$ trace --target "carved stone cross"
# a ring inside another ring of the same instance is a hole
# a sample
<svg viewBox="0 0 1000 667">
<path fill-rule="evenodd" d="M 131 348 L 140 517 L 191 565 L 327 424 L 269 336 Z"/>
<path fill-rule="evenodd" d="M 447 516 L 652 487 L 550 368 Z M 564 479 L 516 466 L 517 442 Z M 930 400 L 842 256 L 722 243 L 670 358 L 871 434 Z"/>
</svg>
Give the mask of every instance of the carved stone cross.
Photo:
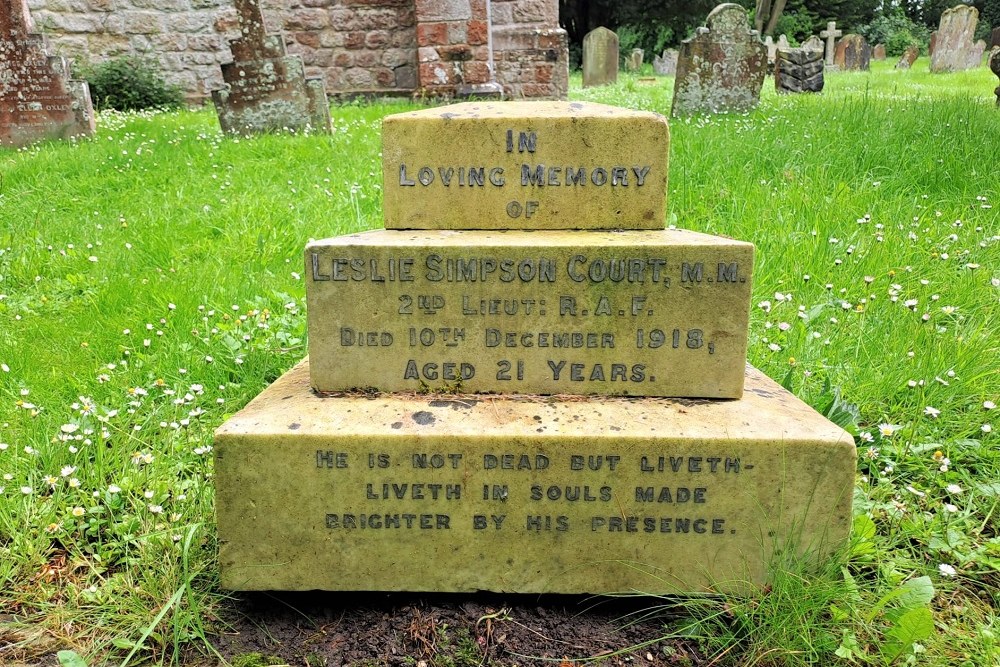
<svg viewBox="0 0 1000 667">
<path fill-rule="evenodd" d="M 834 64 L 834 58 L 835 40 L 843 35 L 842 30 L 836 30 L 836 21 L 829 21 L 826 30 L 820 32 L 820 37 L 826 39 L 825 58 L 826 65 L 831 66 Z"/>
</svg>

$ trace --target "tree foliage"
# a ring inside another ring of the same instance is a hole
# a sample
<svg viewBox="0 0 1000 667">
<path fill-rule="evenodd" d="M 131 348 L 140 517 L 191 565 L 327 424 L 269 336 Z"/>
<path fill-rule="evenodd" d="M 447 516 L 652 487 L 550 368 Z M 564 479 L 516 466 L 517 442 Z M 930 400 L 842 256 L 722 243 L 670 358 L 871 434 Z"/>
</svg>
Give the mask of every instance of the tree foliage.
<svg viewBox="0 0 1000 667">
<path fill-rule="evenodd" d="M 916 43 L 926 47 L 928 32 L 937 28 L 942 13 L 961 0 L 734 0 L 751 12 L 753 25 L 764 35 L 786 34 L 791 40 L 801 41 L 825 28 L 828 21 L 835 21 L 843 33 L 857 32 L 868 35 L 879 34 L 891 53 L 902 45 Z M 567 31 L 571 47 L 571 60 L 578 64 L 583 37 L 596 27 L 604 26 L 618 32 L 622 54 L 636 47 L 645 49 L 648 58 L 666 47 L 674 47 L 691 35 L 697 26 L 703 25 L 708 14 L 719 2 L 715 0 L 559 0 L 560 23 Z M 972 0 L 980 13 L 979 37 L 987 35 L 992 27 L 1000 27 L 1000 0 Z"/>
</svg>

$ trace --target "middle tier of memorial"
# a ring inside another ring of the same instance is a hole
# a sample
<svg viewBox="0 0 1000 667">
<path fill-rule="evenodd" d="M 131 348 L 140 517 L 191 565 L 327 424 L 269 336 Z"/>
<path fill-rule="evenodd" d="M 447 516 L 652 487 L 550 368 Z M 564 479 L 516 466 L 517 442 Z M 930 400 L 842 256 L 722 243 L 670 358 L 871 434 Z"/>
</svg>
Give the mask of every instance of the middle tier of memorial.
<svg viewBox="0 0 1000 667">
<path fill-rule="evenodd" d="M 754 247 L 749 243 L 683 230 L 648 231 L 412 231 L 378 230 L 312 242 L 305 251 L 311 380 L 315 391 L 331 392 L 361 389 L 386 392 L 437 391 L 739 398 L 743 391 Z"/>
</svg>

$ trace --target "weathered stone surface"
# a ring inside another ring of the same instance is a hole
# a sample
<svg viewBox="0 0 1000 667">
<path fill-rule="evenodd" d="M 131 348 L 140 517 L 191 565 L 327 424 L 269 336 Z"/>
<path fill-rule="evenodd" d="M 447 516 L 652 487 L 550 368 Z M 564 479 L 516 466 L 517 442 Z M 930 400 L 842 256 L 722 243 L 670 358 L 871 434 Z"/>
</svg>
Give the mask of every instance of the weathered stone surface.
<svg viewBox="0 0 1000 667">
<path fill-rule="evenodd" d="M 665 49 L 660 57 L 654 54 L 653 66 L 654 71 L 657 75 L 664 76 L 672 76 L 676 74 L 677 65 L 679 52 L 675 49 Z"/>
<path fill-rule="evenodd" d="M 913 45 L 907 47 L 894 68 L 898 69 L 910 69 L 919 56 L 919 48 Z"/>
<path fill-rule="evenodd" d="M 776 92 L 784 93 L 821 92 L 824 86 L 824 64 L 822 46 L 817 39 L 814 43 L 806 42 L 811 48 L 803 47 L 795 49 L 778 49 L 776 59 L 774 75 Z M 814 48 L 817 43 L 820 48 Z"/>
<path fill-rule="evenodd" d="M 583 87 L 600 86 L 615 83 L 617 79 L 619 56 L 619 40 L 617 34 L 605 27 L 598 27 L 587 34 L 583 41 Z"/>
<path fill-rule="evenodd" d="M 980 67 L 982 64 L 983 56 L 986 50 L 986 44 L 984 40 L 977 40 L 968 52 L 966 66 L 967 69 L 974 69 Z"/>
<path fill-rule="evenodd" d="M 643 64 L 644 58 L 644 50 L 639 48 L 634 48 L 631 53 L 626 59 L 625 62 L 626 70 L 632 72 L 636 72 L 640 70 Z"/>
<path fill-rule="evenodd" d="M 970 68 L 970 52 L 975 48 L 974 36 L 978 21 L 978 10 L 970 5 L 959 5 L 945 11 L 942 15 L 931 55 L 930 72 L 960 71 Z M 979 64 L 978 59 L 975 66 Z"/>
<path fill-rule="evenodd" d="M 757 32 L 750 29 L 746 10 L 739 5 L 728 3 L 717 6 L 706 18 L 707 27 L 699 27 L 695 36 L 682 42 L 678 63 L 671 114 L 675 116 L 707 112 L 749 111 L 757 106 L 766 71 L 766 49 Z"/>
<path fill-rule="evenodd" d="M 302 59 L 298 56 L 287 56 L 282 35 L 267 35 L 258 0 L 235 0 L 242 37 L 230 41 L 234 62 L 221 65 L 222 76 L 228 87 L 212 92 L 222 131 L 237 135 L 262 133 L 283 130 L 303 131 L 308 128 L 320 132 L 330 132 L 329 104 L 321 80 L 306 77 Z"/>
<path fill-rule="evenodd" d="M 773 66 L 776 61 L 776 56 L 778 48 L 786 49 L 790 48 L 790 45 L 785 34 L 779 36 L 778 40 L 776 43 L 769 34 L 766 36 L 764 42 L 767 49 L 767 61 L 769 66 Z"/>
<path fill-rule="evenodd" d="M 34 26 L 25 0 L 4 0 L 0 5 L 0 145 L 23 146 L 45 139 L 65 139 L 70 137 L 91 135 L 95 128 L 95 120 L 87 82 L 70 80 L 69 65 L 65 58 L 47 55 L 44 37 L 34 32 Z"/>
<path fill-rule="evenodd" d="M 561 229 L 660 229 L 664 228 L 669 136 L 666 119 L 654 113 L 627 110 L 600 104 L 575 102 L 471 102 L 389 116 L 383 122 L 384 217 L 387 229 L 502 229 L 506 228 Z M 575 180 L 583 168 L 583 180 Z"/>
<path fill-rule="evenodd" d="M 372 387 L 380 391 L 444 390 L 457 387 L 470 392 L 632 395 L 738 398 L 742 391 L 753 258 L 752 244 L 681 230 L 613 232 L 523 231 L 376 231 L 311 242 L 305 251 L 310 355 L 314 388 L 323 392 Z"/>
<path fill-rule="evenodd" d="M 997 77 L 1000 77 L 1000 46 L 994 46 L 989 59 L 990 69 Z M 1000 107 L 1000 85 L 994 91 L 997 97 L 997 106 Z"/>
<path fill-rule="evenodd" d="M 871 49 L 863 36 L 855 34 L 849 34 L 837 43 L 834 60 L 835 64 L 839 69 L 847 71 L 869 71 L 870 65 Z"/>
<path fill-rule="evenodd" d="M 828 66 L 834 66 L 836 40 L 843 35 L 843 31 L 836 29 L 836 21 L 829 21 L 826 30 L 820 32 L 820 37 L 826 40 L 825 57 L 825 64 Z"/>
<path fill-rule="evenodd" d="M 886 52 L 885 45 L 880 43 L 873 47 L 872 52 L 871 59 L 878 61 L 885 61 L 887 58 Z"/>
<path fill-rule="evenodd" d="M 569 593 L 721 591 L 742 592 L 767 583 L 767 563 L 777 552 L 791 550 L 821 558 L 848 539 L 856 455 L 853 438 L 753 368 L 746 368 L 747 395 L 741 402 L 609 398 L 600 402 L 488 396 L 317 396 L 310 390 L 306 363 L 287 373 L 215 433 L 215 476 L 221 584 L 235 590 L 319 590 L 494 591 L 530 593 Z"/>
<path fill-rule="evenodd" d="M 989 47 L 992 53 L 993 47 L 1000 46 L 1000 26 L 993 28 L 991 35 Z"/>
<path fill-rule="evenodd" d="M 936 44 L 938 36 L 938 32 L 936 30 L 931 32 L 929 40 L 928 52 L 931 57 L 936 49 Z"/>
<path fill-rule="evenodd" d="M 450 95 L 485 84 L 502 85 L 506 96 L 565 99 L 568 79 L 568 51 L 564 32 L 558 25 L 558 0 L 506 0 L 492 3 L 491 21 L 486 21 L 486 3 L 480 0 L 438 3 L 409 0 L 305 0 L 301 2 L 264 1 L 262 5 L 268 24 L 287 33 L 289 52 L 302 57 L 309 75 L 323 77 L 326 90 L 343 96 L 385 94 L 401 96 L 411 93 Z M 200 101 L 223 84 L 220 67 L 230 53 L 203 47 L 208 38 L 224 44 L 239 29 L 231 0 L 60 0 L 38 4 L 37 17 L 61 54 L 82 56 L 94 62 L 123 53 L 134 52 L 156 57 L 169 81 L 181 85 L 191 100 Z M 475 49 L 469 61 L 452 61 L 445 67 L 425 67 L 419 72 L 425 80 L 417 81 L 417 33 L 419 28 L 437 30 L 444 40 L 436 45 Z M 387 66 L 381 62 L 386 51 L 403 49 L 407 62 Z M 497 38 L 500 33 L 517 35 L 516 44 L 508 49 L 511 40 Z M 492 66 L 496 81 L 481 79 Z M 444 71 L 445 84 L 438 84 L 437 69 Z M 162 58 L 167 52 L 181 57 Z M 487 48 L 493 31 L 492 49 Z"/>
</svg>

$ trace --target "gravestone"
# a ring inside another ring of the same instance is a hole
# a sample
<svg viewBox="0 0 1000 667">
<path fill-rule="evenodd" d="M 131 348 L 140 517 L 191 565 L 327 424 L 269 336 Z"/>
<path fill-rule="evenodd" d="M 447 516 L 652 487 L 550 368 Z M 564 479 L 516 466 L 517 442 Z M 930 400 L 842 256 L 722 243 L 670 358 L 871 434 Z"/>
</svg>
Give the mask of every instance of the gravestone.
<svg viewBox="0 0 1000 667">
<path fill-rule="evenodd" d="M 636 72 L 640 70 L 642 66 L 644 58 L 644 49 L 634 48 L 625 62 L 626 70 L 632 72 Z"/>
<path fill-rule="evenodd" d="M 872 52 L 871 59 L 878 61 L 885 61 L 887 58 L 886 52 L 885 45 L 880 43 L 873 47 Z"/>
<path fill-rule="evenodd" d="M 910 69 L 919 56 L 919 51 L 918 47 L 914 45 L 911 45 L 906 47 L 906 48 L 900 59 L 895 66 L 896 69 Z"/>
<path fill-rule="evenodd" d="M 766 584 L 771 556 L 792 551 L 819 559 L 845 542 L 849 532 L 856 454 L 853 439 L 758 371 L 745 366 L 753 246 L 737 241 L 661 227 L 656 230 L 617 230 L 618 223 L 594 221 L 586 230 L 473 229 L 379 230 L 313 242 L 305 248 L 310 358 L 286 374 L 216 432 L 215 473 L 221 583 L 236 590 L 322 590 L 495 591 L 533 593 L 746 591 Z M 495 137 L 504 152 L 594 171 L 595 164 L 651 164 L 647 183 L 666 181 L 669 141 L 665 119 L 654 114 L 583 103 L 465 103 L 386 118 L 387 126 L 408 125 L 384 136 L 383 154 L 442 168 L 419 146 L 393 144 L 412 134 L 427 135 L 490 174 L 495 154 L 474 123 L 464 134 L 454 128 L 456 120 L 494 120 L 512 133 Z M 656 397 L 661 376 L 675 375 L 674 390 L 702 394 L 700 374 L 724 371 L 738 370 L 741 399 L 688 401 Z M 350 356 L 365 357 L 371 372 L 360 381 L 367 391 L 316 392 L 316 366 L 355 365 Z M 615 155 L 576 153 L 575 143 L 608 142 L 618 139 Z M 387 366 L 391 385 L 416 372 L 405 393 L 387 393 L 381 372 Z M 658 128 L 655 156 L 636 127 Z M 510 201 L 522 201 L 526 186 L 509 178 Z M 641 212 L 646 205 L 627 205 L 641 190 L 622 188 L 623 206 Z M 580 206 L 600 190 L 590 184 L 575 193 Z M 599 128 L 580 123 L 591 118 L 612 122 Z M 495 394 L 469 394 L 477 383 Z M 523 394 L 539 388 L 554 396 Z"/>
<path fill-rule="evenodd" d="M 984 40 L 977 40 L 967 54 L 966 69 L 974 69 L 980 67 L 982 64 L 983 56 L 986 51 L 986 44 Z"/>
<path fill-rule="evenodd" d="M 938 35 L 938 31 L 932 31 L 930 35 L 928 49 L 929 56 L 933 56 L 934 52 L 936 48 L 936 44 Z"/>
<path fill-rule="evenodd" d="M 870 65 L 871 49 L 863 36 L 855 34 L 849 34 L 837 43 L 834 61 L 837 68 L 847 71 L 869 71 Z"/>
<path fill-rule="evenodd" d="M 697 28 L 695 36 L 682 42 L 678 60 L 671 114 L 675 116 L 699 113 L 741 112 L 751 110 L 758 105 L 766 69 L 766 49 L 757 32 L 750 29 L 746 10 L 739 5 L 728 3 L 717 6 L 707 17 L 706 26 Z"/>
<path fill-rule="evenodd" d="M 672 76 L 676 74 L 676 71 L 679 51 L 672 49 L 665 49 L 660 57 L 654 54 L 653 66 L 654 71 L 657 75 L 664 76 Z"/>
<path fill-rule="evenodd" d="M 779 48 L 790 48 L 790 46 L 786 36 L 782 33 L 779 37 L 777 42 L 774 42 L 771 36 L 767 35 L 764 40 L 764 43 L 767 49 L 768 66 L 774 66 L 776 59 L 776 53 Z"/>
<path fill-rule="evenodd" d="M 1000 46 L 994 46 L 989 59 L 990 70 L 1000 79 Z M 1000 84 L 994 91 L 997 98 L 997 106 L 1000 107 Z"/>
<path fill-rule="evenodd" d="M 619 58 L 619 39 L 616 33 L 604 27 L 598 27 L 587 34 L 583 40 L 583 87 L 601 86 L 615 83 L 617 79 Z"/>
<path fill-rule="evenodd" d="M 801 48 L 807 49 L 813 51 L 817 51 L 824 52 L 824 45 L 821 39 L 815 35 L 811 35 L 807 40 L 801 44 Z"/>
<path fill-rule="evenodd" d="M 970 67 L 970 52 L 975 49 L 974 36 L 978 21 L 978 10 L 970 5 L 959 5 L 945 11 L 941 17 L 939 27 L 932 40 L 933 48 L 931 55 L 930 71 L 935 73 L 966 70 Z"/>
<path fill-rule="evenodd" d="M 812 38 L 799 48 L 779 48 L 777 52 L 774 74 L 776 92 L 783 93 L 821 92 L 824 86 L 824 65 L 822 43 Z"/>
<path fill-rule="evenodd" d="M 991 34 L 990 47 L 991 53 L 994 46 L 995 47 L 1000 46 L 1000 27 L 994 27 Z"/>
<path fill-rule="evenodd" d="M 844 34 L 841 30 L 836 30 L 836 21 L 829 21 L 826 30 L 820 32 L 820 37 L 826 40 L 825 59 L 825 64 L 831 67 L 835 65 L 834 59 L 835 55 L 835 48 L 836 40 Z"/>
<path fill-rule="evenodd" d="M 229 42 L 234 61 L 221 65 L 222 75 L 227 87 L 211 92 L 222 129 L 225 133 L 236 135 L 255 134 L 286 130 L 301 132 L 309 128 L 314 131 L 328 133 L 330 129 L 329 105 L 321 79 L 306 77 L 301 57 L 287 55 L 283 37 L 279 34 L 267 34 L 258 0 L 235 0 L 241 36 Z"/>
<path fill-rule="evenodd" d="M 0 145 L 23 146 L 45 139 L 65 139 L 76 136 L 89 136 L 95 131 L 95 120 L 87 82 L 71 80 L 68 61 L 60 56 L 48 56 L 44 36 L 34 33 L 34 26 L 25 0 L 4 0 L 0 6 Z"/>
</svg>

